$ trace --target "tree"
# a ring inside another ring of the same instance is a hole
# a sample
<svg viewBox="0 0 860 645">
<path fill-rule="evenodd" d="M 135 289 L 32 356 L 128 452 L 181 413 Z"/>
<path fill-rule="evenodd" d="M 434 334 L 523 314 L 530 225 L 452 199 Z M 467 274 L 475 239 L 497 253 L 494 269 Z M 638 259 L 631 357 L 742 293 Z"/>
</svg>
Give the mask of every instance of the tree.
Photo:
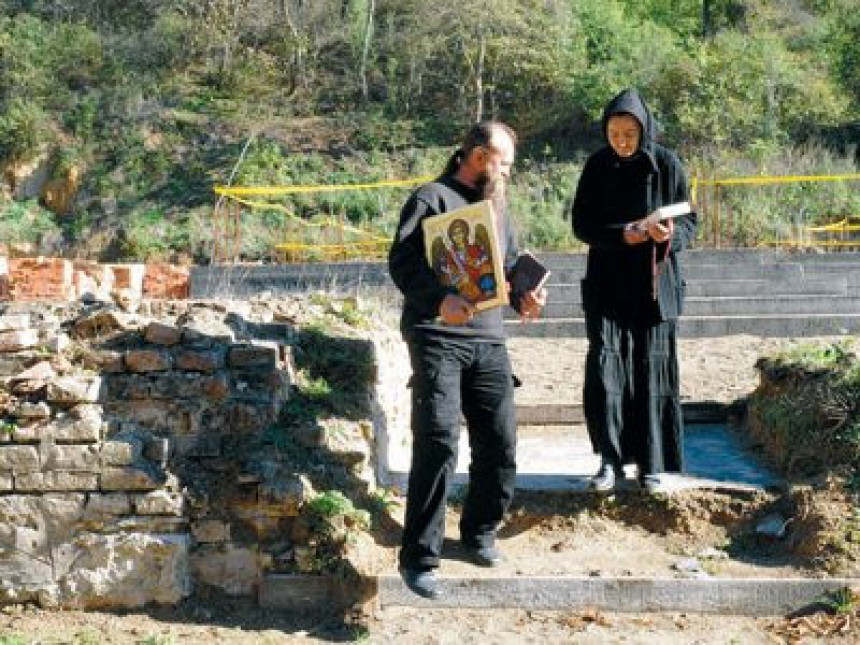
<svg viewBox="0 0 860 645">
<path fill-rule="evenodd" d="M 860 16 L 853 2 L 843 2 L 832 12 L 829 28 L 829 51 L 833 73 L 835 77 L 853 97 L 854 119 L 860 119 L 860 108 L 858 104 L 860 100 Z"/>
</svg>

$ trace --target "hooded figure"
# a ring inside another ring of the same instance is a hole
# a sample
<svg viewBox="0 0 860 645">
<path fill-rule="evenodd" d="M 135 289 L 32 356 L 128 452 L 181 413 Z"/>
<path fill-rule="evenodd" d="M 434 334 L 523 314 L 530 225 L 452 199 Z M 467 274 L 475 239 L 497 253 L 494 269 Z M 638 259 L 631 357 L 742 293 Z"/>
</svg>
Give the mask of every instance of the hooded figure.
<svg viewBox="0 0 860 645">
<path fill-rule="evenodd" d="M 637 91 L 628 89 L 614 97 L 604 110 L 602 125 L 607 144 L 588 158 L 580 177 L 572 210 L 574 236 L 589 245 L 586 275 L 582 282 L 582 297 L 589 343 L 583 397 L 586 420 L 593 448 L 602 458 L 601 468 L 592 484 L 599 490 L 611 490 L 626 463 L 636 463 L 642 485 L 649 490 L 658 489 L 660 472 L 680 472 L 683 467 L 682 444 L 683 429 L 680 403 L 675 323 L 682 310 L 684 284 L 677 256 L 694 238 L 698 221 L 694 212 L 662 223 L 643 220 L 658 207 L 688 200 L 687 180 L 678 155 L 655 142 L 656 124 Z"/>
</svg>

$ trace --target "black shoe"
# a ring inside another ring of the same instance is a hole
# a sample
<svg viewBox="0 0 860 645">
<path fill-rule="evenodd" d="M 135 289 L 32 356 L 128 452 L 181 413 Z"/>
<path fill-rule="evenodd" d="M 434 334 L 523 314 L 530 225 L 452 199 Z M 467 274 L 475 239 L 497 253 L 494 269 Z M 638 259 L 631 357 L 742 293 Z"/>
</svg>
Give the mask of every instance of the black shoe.
<svg viewBox="0 0 860 645">
<path fill-rule="evenodd" d="M 441 597 L 442 591 L 439 581 L 433 569 L 425 570 L 401 567 L 400 572 L 401 578 L 410 590 L 421 597 L 433 600 Z"/>
<path fill-rule="evenodd" d="M 500 565 L 503 561 L 502 553 L 494 546 L 471 546 L 463 544 L 463 549 L 468 561 L 478 566 L 487 567 L 495 567 Z"/>
<path fill-rule="evenodd" d="M 591 486 L 595 491 L 602 492 L 612 491 L 615 487 L 617 479 L 623 476 L 623 472 L 619 472 L 612 464 L 607 463 L 603 463 L 598 472 L 591 480 Z"/>
</svg>

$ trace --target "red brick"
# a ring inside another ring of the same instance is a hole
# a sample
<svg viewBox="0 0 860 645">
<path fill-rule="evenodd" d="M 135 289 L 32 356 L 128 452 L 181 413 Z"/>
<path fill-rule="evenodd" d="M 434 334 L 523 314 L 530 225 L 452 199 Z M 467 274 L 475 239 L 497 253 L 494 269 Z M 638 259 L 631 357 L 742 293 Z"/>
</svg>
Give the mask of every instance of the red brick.
<svg viewBox="0 0 860 645">
<path fill-rule="evenodd" d="M 175 266 L 167 264 L 147 264 L 143 285 L 143 296 L 150 298 L 175 299 L 184 299 L 188 297 L 189 289 L 189 273 L 188 268 Z"/>
<path fill-rule="evenodd" d="M 60 258 L 12 258 L 8 260 L 9 268 L 9 279 L 13 300 L 69 301 L 72 296 L 72 263 Z"/>
<path fill-rule="evenodd" d="M 189 292 L 189 268 L 166 264 L 138 265 L 101 265 L 95 262 L 71 261 L 60 258 L 0 258 L 0 300 L 7 299 L 23 301 L 69 301 L 88 291 L 102 298 L 107 297 L 108 293 L 120 289 L 129 289 L 146 297 L 168 299 L 186 299 Z M 4 270 L 4 261 L 8 266 L 8 270 Z"/>
<path fill-rule="evenodd" d="M 105 266 L 113 273 L 113 289 L 130 289 L 139 294 L 142 288 L 143 277 L 145 270 L 145 265 L 139 264 L 113 264 Z"/>
<path fill-rule="evenodd" d="M 11 299 L 11 287 L 8 274 L 8 260 L 4 257 L 0 256 L 0 301 Z"/>
</svg>

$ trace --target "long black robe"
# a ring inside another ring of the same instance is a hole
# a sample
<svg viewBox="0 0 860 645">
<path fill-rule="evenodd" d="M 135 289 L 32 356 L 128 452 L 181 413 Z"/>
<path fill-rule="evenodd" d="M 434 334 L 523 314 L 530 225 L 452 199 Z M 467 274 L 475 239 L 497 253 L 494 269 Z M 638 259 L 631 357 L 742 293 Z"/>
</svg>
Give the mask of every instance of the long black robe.
<svg viewBox="0 0 860 645">
<path fill-rule="evenodd" d="M 620 158 L 608 144 L 588 158 L 581 175 L 573 206 L 572 219 L 575 236 L 589 245 L 586 275 L 581 284 L 589 343 L 583 396 L 586 419 L 594 450 L 615 466 L 630 462 L 638 463 L 642 474 L 683 470 L 682 438 L 683 427 L 680 409 L 675 321 L 682 311 L 684 283 L 677 255 L 687 247 L 695 236 L 697 219 L 694 213 L 675 219 L 675 231 L 669 242 L 628 245 L 623 240 L 623 224 L 643 218 L 660 206 L 689 200 L 687 183 L 682 164 L 675 153 L 655 142 L 655 125 L 650 113 L 635 90 L 624 90 L 607 105 L 603 117 L 604 136 L 610 116 L 630 113 L 641 125 L 640 148 L 629 158 Z"/>
</svg>

